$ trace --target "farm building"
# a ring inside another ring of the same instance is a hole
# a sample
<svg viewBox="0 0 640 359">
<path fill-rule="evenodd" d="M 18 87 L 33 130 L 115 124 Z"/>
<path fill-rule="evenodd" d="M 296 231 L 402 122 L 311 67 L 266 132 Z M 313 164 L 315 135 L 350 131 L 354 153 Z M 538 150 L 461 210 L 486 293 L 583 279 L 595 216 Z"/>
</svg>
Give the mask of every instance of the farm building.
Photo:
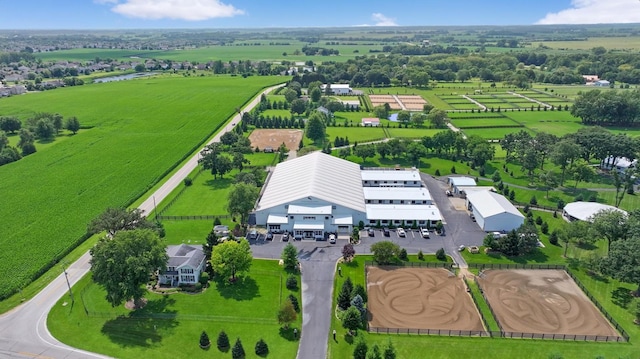
<svg viewBox="0 0 640 359">
<path fill-rule="evenodd" d="M 467 193 L 467 207 L 471 215 L 482 229 L 487 232 L 498 231 L 509 231 L 519 228 L 524 222 L 524 217 L 507 198 L 497 193 L 490 191 L 476 191 Z"/>
<path fill-rule="evenodd" d="M 377 127 L 380 125 L 380 121 L 379 118 L 362 118 L 361 122 L 361 126 L 366 127 Z"/>
<path fill-rule="evenodd" d="M 625 211 L 609 205 L 593 202 L 573 202 L 565 205 L 563 209 L 563 217 L 569 221 L 581 220 L 582 221 L 591 221 L 592 217 L 599 212 L 606 210 L 614 210 L 622 212 L 626 215 L 628 213 Z"/>
<path fill-rule="evenodd" d="M 329 86 L 332 93 L 336 95 L 347 95 L 352 94 L 352 88 L 347 84 L 330 84 Z M 323 84 L 320 89 L 324 92 L 326 92 L 326 89 L 327 85 Z"/>
<path fill-rule="evenodd" d="M 360 221 L 371 224 L 433 225 L 441 218 L 439 210 L 435 206 L 427 189 L 422 184 L 418 170 L 361 170 L 358 164 L 319 152 L 315 152 L 277 165 L 265 186 L 254 212 L 255 223 L 272 231 L 286 231 L 301 239 L 323 239 L 330 233 L 337 233 L 339 238 L 347 238 Z"/>
<path fill-rule="evenodd" d="M 606 80 L 600 80 L 593 82 L 593 86 L 602 87 L 608 87 L 610 86 L 610 82 Z"/>
<path fill-rule="evenodd" d="M 461 188 L 462 187 L 467 187 L 476 186 L 476 182 L 474 178 L 462 176 L 450 176 L 452 177 L 448 177 L 448 181 L 451 191 L 455 194 L 460 194 Z"/>
<path fill-rule="evenodd" d="M 169 258 L 167 264 L 167 269 L 159 274 L 159 283 L 167 285 L 176 286 L 183 284 L 193 284 L 198 283 L 201 274 L 205 267 L 205 257 L 201 246 L 194 246 L 182 244 L 180 245 L 172 245 L 168 246 L 166 251 Z"/>
<path fill-rule="evenodd" d="M 637 164 L 637 159 L 630 160 L 629 158 L 623 157 L 619 157 L 609 156 L 603 160 L 601 164 L 602 168 L 609 170 L 616 169 L 619 173 L 623 173 L 630 169 L 636 168 Z"/>
<path fill-rule="evenodd" d="M 488 191 L 497 192 L 495 188 L 492 186 L 457 186 L 458 194 L 459 194 L 461 198 L 465 198 L 468 193 L 479 191 Z"/>
</svg>

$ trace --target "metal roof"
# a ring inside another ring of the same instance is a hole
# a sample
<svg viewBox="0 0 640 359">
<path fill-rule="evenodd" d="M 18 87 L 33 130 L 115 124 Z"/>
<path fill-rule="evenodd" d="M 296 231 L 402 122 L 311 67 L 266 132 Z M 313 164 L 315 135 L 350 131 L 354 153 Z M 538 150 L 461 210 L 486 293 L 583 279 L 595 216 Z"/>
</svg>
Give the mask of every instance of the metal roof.
<svg viewBox="0 0 640 359">
<path fill-rule="evenodd" d="M 625 211 L 609 205 L 593 202 L 573 202 L 565 205 L 564 210 L 565 213 L 574 218 L 584 221 L 592 221 L 589 219 L 599 212 L 606 210 L 616 210 L 621 212 L 626 215 L 628 213 Z"/>
<path fill-rule="evenodd" d="M 509 213 L 524 218 L 524 217 L 512 203 L 505 197 L 497 193 L 490 191 L 475 191 L 467 193 L 467 199 L 473 206 L 476 211 L 485 218 L 503 213 Z"/>
<path fill-rule="evenodd" d="M 449 177 L 449 183 L 450 183 L 454 186 L 458 187 L 459 186 L 476 186 L 476 182 L 474 178 L 462 176 L 451 176 L 453 177 Z"/>
<path fill-rule="evenodd" d="M 289 205 L 288 210 L 288 214 L 312 214 L 323 215 L 332 213 L 332 209 L 330 205 L 326 206 L 309 206 Z"/>
<path fill-rule="evenodd" d="M 418 170 L 361 170 L 361 180 L 366 181 L 422 181 Z"/>
<path fill-rule="evenodd" d="M 371 204 L 366 205 L 367 219 L 372 220 L 431 220 L 433 221 L 442 220 L 442 217 L 438 208 L 433 205 L 405 205 L 383 204 Z"/>
<path fill-rule="evenodd" d="M 283 162 L 277 165 L 268 182 L 256 209 L 261 210 L 289 203 L 303 198 L 312 197 L 361 212 L 365 212 L 364 198 L 362 188 L 362 182 L 359 165 L 321 152 L 314 152 L 307 155 Z"/>
<path fill-rule="evenodd" d="M 364 198 L 367 200 L 425 200 L 429 201 L 433 199 L 426 187 L 363 187 Z"/>
</svg>

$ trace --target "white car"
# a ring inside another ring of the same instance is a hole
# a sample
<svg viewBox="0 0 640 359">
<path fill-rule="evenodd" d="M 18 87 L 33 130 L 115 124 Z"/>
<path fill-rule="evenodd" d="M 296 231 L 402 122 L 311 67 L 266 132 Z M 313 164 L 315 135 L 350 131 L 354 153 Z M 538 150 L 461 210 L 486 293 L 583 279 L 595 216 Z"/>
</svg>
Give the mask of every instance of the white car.
<svg viewBox="0 0 640 359">
<path fill-rule="evenodd" d="M 428 239 L 430 237 L 428 229 L 424 228 L 421 228 L 420 231 L 421 235 L 423 238 L 427 238 Z"/>
<path fill-rule="evenodd" d="M 398 227 L 396 231 L 398 236 L 401 237 L 405 237 L 406 235 L 406 233 L 404 229 L 400 227 Z"/>
<path fill-rule="evenodd" d="M 330 234 L 329 237 L 329 241 L 331 244 L 335 244 L 336 242 L 336 236 L 334 234 Z"/>
</svg>

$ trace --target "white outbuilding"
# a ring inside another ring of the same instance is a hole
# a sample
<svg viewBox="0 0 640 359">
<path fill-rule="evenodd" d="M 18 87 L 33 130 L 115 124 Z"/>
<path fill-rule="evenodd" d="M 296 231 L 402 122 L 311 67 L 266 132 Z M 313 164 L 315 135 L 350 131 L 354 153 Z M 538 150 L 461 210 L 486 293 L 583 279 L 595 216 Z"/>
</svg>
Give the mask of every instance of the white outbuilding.
<svg viewBox="0 0 640 359">
<path fill-rule="evenodd" d="M 577 202 L 573 202 L 566 204 L 563 210 L 563 217 L 569 221 L 573 221 L 578 220 L 591 222 L 594 215 L 602 211 L 607 210 L 615 210 L 625 214 L 626 216 L 627 212 L 618 208 L 608 205 L 595 202 L 583 202 L 579 201 Z"/>
<path fill-rule="evenodd" d="M 451 191 L 455 194 L 461 194 L 461 187 L 472 187 L 477 185 L 475 179 L 471 177 L 461 176 L 452 176 L 448 177 L 448 181 Z"/>
<path fill-rule="evenodd" d="M 467 193 L 466 199 L 467 203 L 467 207 L 470 212 L 470 215 L 485 232 L 502 231 L 510 231 L 519 228 L 524 222 L 525 217 L 507 198 L 497 193 L 490 191 L 475 191 Z"/>
</svg>

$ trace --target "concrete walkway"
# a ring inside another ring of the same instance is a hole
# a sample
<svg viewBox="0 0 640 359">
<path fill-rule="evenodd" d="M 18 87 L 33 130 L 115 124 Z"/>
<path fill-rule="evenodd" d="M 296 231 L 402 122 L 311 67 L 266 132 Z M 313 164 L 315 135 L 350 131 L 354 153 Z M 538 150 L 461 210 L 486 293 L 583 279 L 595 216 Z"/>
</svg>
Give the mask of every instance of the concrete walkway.
<svg viewBox="0 0 640 359">
<path fill-rule="evenodd" d="M 522 98 L 527 100 L 541 105 L 546 107 L 547 108 L 551 108 L 552 106 L 548 104 L 532 98 L 525 96 L 521 94 L 509 91 L 508 93 L 515 96 Z"/>
<path fill-rule="evenodd" d="M 487 107 L 479 102 L 466 95 L 462 95 L 462 97 L 471 102 L 475 104 L 483 110 L 483 111 L 487 109 Z"/>
</svg>

